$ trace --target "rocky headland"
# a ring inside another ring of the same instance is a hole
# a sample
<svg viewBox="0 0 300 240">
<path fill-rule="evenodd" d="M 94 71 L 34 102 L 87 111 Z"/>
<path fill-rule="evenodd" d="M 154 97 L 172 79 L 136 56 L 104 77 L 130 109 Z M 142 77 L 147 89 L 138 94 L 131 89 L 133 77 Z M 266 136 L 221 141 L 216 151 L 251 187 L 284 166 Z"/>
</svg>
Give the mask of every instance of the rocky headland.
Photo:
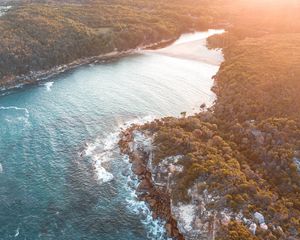
<svg viewBox="0 0 300 240">
<path fill-rule="evenodd" d="M 171 201 L 169 191 L 170 189 L 164 184 L 160 184 L 156 181 L 156 177 L 151 166 L 151 138 L 145 139 L 142 134 L 135 130 L 135 126 L 130 129 L 126 130 L 122 132 L 121 137 L 119 144 L 122 154 L 125 154 L 129 156 L 130 162 L 132 165 L 132 169 L 133 173 L 137 176 L 140 181 L 137 189 L 136 189 L 139 199 L 148 203 L 149 206 L 153 213 L 153 218 L 156 219 L 158 218 L 164 221 L 167 233 L 169 236 L 179 240 L 185 240 L 184 236 L 180 232 L 178 228 L 177 222 L 173 215 L 171 211 Z"/>
</svg>

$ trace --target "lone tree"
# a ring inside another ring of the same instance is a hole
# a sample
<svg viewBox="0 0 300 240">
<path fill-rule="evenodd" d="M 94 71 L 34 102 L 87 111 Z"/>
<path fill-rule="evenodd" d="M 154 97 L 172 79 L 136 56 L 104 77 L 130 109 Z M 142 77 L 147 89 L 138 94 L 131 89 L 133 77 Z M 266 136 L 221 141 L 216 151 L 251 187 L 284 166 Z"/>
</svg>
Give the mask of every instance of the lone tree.
<svg viewBox="0 0 300 240">
<path fill-rule="evenodd" d="M 204 103 L 200 105 L 200 110 L 204 110 L 206 108 L 206 104 Z"/>
<path fill-rule="evenodd" d="M 187 113 L 188 112 L 181 112 L 181 115 L 184 119 L 186 117 Z"/>
</svg>

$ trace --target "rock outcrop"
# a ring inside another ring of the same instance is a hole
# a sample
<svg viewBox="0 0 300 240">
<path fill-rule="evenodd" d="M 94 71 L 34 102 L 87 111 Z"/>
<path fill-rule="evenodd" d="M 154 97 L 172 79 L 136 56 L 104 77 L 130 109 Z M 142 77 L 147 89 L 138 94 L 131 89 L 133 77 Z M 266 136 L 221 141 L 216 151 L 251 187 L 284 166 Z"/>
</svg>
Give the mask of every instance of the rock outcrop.
<svg viewBox="0 0 300 240">
<path fill-rule="evenodd" d="M 168 236 L 178 240 L 184 240 L 184 236 L 180 232 L 177 225 L 177 221 L 175 219 L 172 214 L 171 207 L 171 202 L 170 195 L 166 186 L 162 184 L 158 184 L 154 181 L 149 161 L 151 154 L 151 139 L 146 137 L 137 131 L 132 131 L 128 130 L 123 132 L 119 144 L 122 153 L 128 155 L 131 163 L 132 163 L 132 170 L 138 177 L 140 181 L 137 189 L 137 193 L 141 201 L 147 202 L 149 206 L 153 213 L 153 217 L 162 219 L 165 223 L 165 226 Z"/>
</svg>

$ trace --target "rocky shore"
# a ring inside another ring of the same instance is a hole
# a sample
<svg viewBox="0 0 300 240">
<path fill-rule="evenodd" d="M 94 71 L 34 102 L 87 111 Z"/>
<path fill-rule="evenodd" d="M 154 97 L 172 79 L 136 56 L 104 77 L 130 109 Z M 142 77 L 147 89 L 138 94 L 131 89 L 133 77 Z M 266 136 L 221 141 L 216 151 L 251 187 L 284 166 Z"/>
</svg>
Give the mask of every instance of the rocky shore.
<svg viewBox="0 0 300 240">
<path fill-rule="evenodd" d="M 153 143 L 153 134 L 144 129 L 138 125 L 133 125 L 121 133 L 119 145 L 122 154 L 128 155 L 132 168 L 133 173 L 137 176 L 140 181 L 136 191 L 140 201 L 145 201 L 153 213 L 153 219 L 159 218 L 165 222 L 165 228 L 169 237 L 178 240 L 196 240 L 201 239 L 212 240 L 216 239 L 216 235 L 225 227 L 230 225 L 234 220 L 248 229 L 252 240 L 256 234 L 265 233 L 270 228 L 277 232 L 278 234 L 283 235 L 283 231 L 281 227 L 268 223 L 264 215 L 260 212 L 253 212 L 247 217 L 240 210 L 239 212 L 223 206 L 222 201 L 225 198 L 216 191 L 211 192 L 207 189 L 202 190 L 204 182 L 199 181 L 195 181 L 194 185 L 188 191 L 191 199 L 188 203 L 174 202 L 171 196 L 171 192 L 177 187 L 172 175 L 183 171 L 183 166 L 177 162 L 183 157 L 179 155 L 163 159 L 159 165 L 153 164 L 155 146 Z"/>
<path fill-rule="evenodd" d="M 178 240 L 183 240 L 185 239 L 178 229 L 177 222 L 172 214 L 171 207 L 171 202 L 170 195 L 167 188 L 165 186 L 157 184 L 154 180 L 152 173 L 150 160 L 151 156 L 151 151 L 144 146 L 141 146 L 139 140 L 137 140 L 135 135 L 139 133 L 135 130 L 137 130 L 139 126 L 134 126 L 122 132 L 120 137 L 119 146 L 122 153 L 128 155 L 132 166 L 132 170 L 135 175 L 137 175 L 140 181 L 138 188 L 136 190 L 140 200 L 147 202 L 149 206 L 153 213 L 153 218 L 155 219 L 159 218 L 165 222 L 165 226 L 168 236 Z M 148 145 L 149 149 L 152 146 Z"/>
</svg>

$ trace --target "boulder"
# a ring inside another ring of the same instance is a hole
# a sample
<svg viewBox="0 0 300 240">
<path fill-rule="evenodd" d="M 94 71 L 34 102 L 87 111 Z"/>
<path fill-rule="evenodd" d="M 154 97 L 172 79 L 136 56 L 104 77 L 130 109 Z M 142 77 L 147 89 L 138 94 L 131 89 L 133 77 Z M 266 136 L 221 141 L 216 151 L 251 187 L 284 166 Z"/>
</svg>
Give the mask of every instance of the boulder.
<svg viewBox="0 0 300 240">
<path fill-rule="evenodd" d="M 264 217 L 261 213 L 257 212 L 256 211 L 254 215 L 255 219 L 260 223 L 258 224 L 262 224 L 266 222 L 265 221 Z"/>
<path fill-rule="evenodd" d="M 268 230 L 268 226 L 264 223 L 262 223 L 261 225 L 260 223 L 260 228 L 264 230 Z"/>
<path fill-rule="evenodd" d="M 249 229 L 255 236 L 256 233 L 257 225 L 254 223 L 252 223 L 249 228 Z"/>
<path fill-rule="evenodd" d="M 148 199 L 148 202 L 151 208 L 153 208 L 157 203 L 157 201 L 156 200 L 151 198 L 152 199 Z"/>
<path fill-rule="evenodd" d="M 152 184 L 148 179 L 144 178 L 140 183 L 137 190 L 140 192 L 148 192 L 153 186 Z"/>
<path fill-rule="evenodd" d="M 133 171 L 135 175 L 141 175 L 146 172 L 146 167 L 142 164 L 138 162 L 133 162 L 132 167 L 132 171 Z"/>
</svg>

